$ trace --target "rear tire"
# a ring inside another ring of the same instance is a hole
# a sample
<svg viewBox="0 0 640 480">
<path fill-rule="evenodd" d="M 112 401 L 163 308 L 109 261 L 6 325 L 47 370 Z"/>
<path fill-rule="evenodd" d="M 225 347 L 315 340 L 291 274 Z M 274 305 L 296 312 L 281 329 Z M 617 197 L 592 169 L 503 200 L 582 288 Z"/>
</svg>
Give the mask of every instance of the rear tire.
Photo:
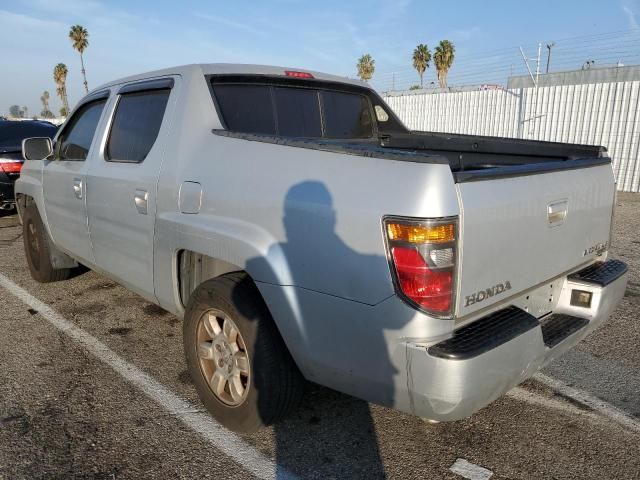
<svg viewBox="0 0 640 480">
<path fill-rule="evenodd" d="M 49 242 L 50 240 L 40 216 L 36 205 L 33 203 L 25 208 L 23 216 L 23 241 L 25 253 L 31 276 L 35 280 L 41 283 L 46 283 L 64 280 L 70 277 L 70 269 L 66 268 L 60 269 L 55 269 L 51 263 Z"/>
<path fill-rule="evenodd" d="M 191 295 L 186 309 L 183 327 L 184 348 L 190 375 L 201 400 L 209 412 L 224 426 L 236 432 L 249 433 L 281 420 L 298 404 L 303 392 L 304 380 L 288 351 L 257 288 L 248 275 L 241 273 L 233 273 L 204 282 Z"/>
</svg>

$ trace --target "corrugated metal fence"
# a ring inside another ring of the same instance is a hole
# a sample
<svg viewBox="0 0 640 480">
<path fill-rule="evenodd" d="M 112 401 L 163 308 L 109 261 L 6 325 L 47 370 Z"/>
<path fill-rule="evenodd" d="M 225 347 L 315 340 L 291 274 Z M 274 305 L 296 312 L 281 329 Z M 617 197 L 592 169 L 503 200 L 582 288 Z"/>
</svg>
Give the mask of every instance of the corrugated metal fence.
<svg viewBox="0 0 640 480">
<path fill-rule="evenodd" d="M 640 192 L 640 81 L 617 82 L 550 86 L 504 90 L 481 90 L 431 94 L 408 92 L 386 95 L 385 99 L 410 129 L 428 131 L 496 136 L 576 143 L 605 145 L 613 159 L 614 171 L 620 191 Z"/>
</svg>

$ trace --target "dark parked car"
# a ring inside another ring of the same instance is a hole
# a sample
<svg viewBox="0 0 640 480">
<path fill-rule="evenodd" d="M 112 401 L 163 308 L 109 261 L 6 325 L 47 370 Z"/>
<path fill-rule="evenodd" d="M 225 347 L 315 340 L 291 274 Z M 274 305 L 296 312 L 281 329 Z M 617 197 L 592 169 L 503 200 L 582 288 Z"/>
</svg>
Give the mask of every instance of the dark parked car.
<svg viewBox="0 0 640 480">
<path fill-rule="evenodd" d="M 57 130 L 56 126 L 48 122 L 32 120 L 14 121 L 0 120 L 0 210 L 7 210 L 13 208 L 15 203 L 14 196 L 14 185 L 15 181 L 19 176 L 23 161 L 21 150 L 21 146 L 23 138 L 38 137 L 46 137 L 53 138 Z"/>
</svg>

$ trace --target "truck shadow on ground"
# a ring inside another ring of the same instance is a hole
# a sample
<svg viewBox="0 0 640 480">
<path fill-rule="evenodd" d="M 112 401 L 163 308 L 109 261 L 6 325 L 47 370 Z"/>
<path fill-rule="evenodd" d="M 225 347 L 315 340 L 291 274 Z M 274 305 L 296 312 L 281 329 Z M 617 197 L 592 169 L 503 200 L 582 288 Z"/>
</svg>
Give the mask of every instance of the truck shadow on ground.
<svg viewBox="0 0 640 480">
<path fill-rule="evenodd" d="M 291 417 L 273 427 L 276 446 L 276 458 L 279 470 L 293 472 L 303 478 L 362 478 L 377 479 L 386 477 L 384 465 L 371 412 L 366 402 L 309 382 L 301 404 Z"/>
<path fill-rule="evenodd" d="M 323 183 L 307 181 L 292 186 L 285 196 L 283 220 L 286 240 L 271 247 L 268 255 L 250 260 L 245 267 L 248 272 L 262 272 L 272 268 L 266 258 L 283 258 L 290 272 L 293 288 L 269 288 L 265 300 L 271 311 L 277 306 L 278 326 L 282 330 L 281 318 L 288 318 L 288 330 L 298 322 L 298 332 L 284 336 L 290 351 L 299 363 L 301 358 L 333 386 L 352 392 L 359 391 L 383 405 L 394 405 L 394 377 L 399 373 L 391 362 L 385 332 L 401 329 L 413 314 L 407 311 L 406 318 L 396 315 L 391 318 L 367 318 L 361 307 L 350 307 L 348 300 L 336 299 L 340 294 L 321 293 L 322 286 L 350 293 L 356 285 L 365 285 L 388 266 L 386 256 L 358 253 L 347 245 L 336 232 L 337 218 L 331 195 Z M 367 402 L 309 383 L 301 407 L 292 417 L 274 426 L 277 462 L 279 467 L 307 478 L 385 478 L 385 472 L 378 445 L 375 428 Z M 254 364 L 260 409 L 260 389 L 269 387 L 259 383 L 261 360 L 256 356 Z"/>
</svg>

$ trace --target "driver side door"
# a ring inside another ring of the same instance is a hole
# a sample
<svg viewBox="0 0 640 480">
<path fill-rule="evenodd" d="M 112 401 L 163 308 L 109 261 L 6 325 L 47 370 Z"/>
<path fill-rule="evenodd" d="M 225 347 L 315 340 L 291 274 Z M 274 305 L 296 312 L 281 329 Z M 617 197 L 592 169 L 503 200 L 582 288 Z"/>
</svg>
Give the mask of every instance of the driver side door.
<svg viewBox="0 0 640 480">
<path fill-rule="evenodd" d="M 56 139 L 53 160 L 47 161 L 43 169 L 43 186 L 46 216 L 52 238 L 56 246 L 77 259 L 92 265 L 94 261 L 89 234 L 86 203 L 86 174 L 91 156 L 93 152 L 92 145 L 108 96 L 108 91 L 101 95 L 93 96 L 77 108 Z"/>
</svg>

